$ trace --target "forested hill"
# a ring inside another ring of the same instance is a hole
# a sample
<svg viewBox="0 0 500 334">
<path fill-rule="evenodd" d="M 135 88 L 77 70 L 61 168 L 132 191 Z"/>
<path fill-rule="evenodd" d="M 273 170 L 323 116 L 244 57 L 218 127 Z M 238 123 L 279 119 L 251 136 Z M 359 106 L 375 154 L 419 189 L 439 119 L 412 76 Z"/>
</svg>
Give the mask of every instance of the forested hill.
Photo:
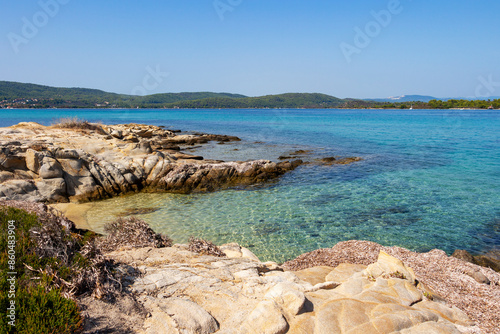
<svg viewBox="0 0 500 334">
<path fill-rule="evenodd" d="M 60 88 L 31 84 L 4 81 L 0 81 L 0 106 L 6 107 L 47 108 L 55 107 L 62 108 L 93 108 L 97 107 L 138 108 L 329 108 L 336 107 L 343 103 L 342 99 L 322 94 L 309 94 L 295 93 L 257 97 L 249 97 L 237 94 L 204 92 L 169 93 L 140 96 L 110 93 L 95 89 L 77 88 Z"/>
<path fill-rule="evenodd" d="M 205 92 L 183 93 L 173 93 L 157 94 L 142 96 L 138 96 L 122 94 L 110 93 L 95 89 L 79 88 L 61 88 L 25 83 L 0 81 L 0 105 L 4 106 L 9 105 L 37 108 L 59 107 L 64 108 L 120 107 L 125 108 L 147 107 L 149 108 L 162 107 L 166 104 L 189 100 L 196 100 L 208 98 L 243 98 L 247 96 L 237 94 Z"/>
<path fill-rule="evenodd" d="M 142 96 L 110 93 L 95 89 L 77 88 L 59 88 L 40 85 L 5 81 L 0 81 L 0 108 L 345 108 L 360 109 L 365 108 L 406 109 L 412 107 L 416 109 L 475 109 L 500 108 L 500 100 L 463 100 L 453 99 L 445 101 L 433 100 L 426 102 L 417 101 L 401 102 L 379 102 L 356 99 L 342 99 L 328 95 L 316 93 L 291 93 L 253 97 L 236 94 L 204 92 L 168 93 Z"/>
</svg>

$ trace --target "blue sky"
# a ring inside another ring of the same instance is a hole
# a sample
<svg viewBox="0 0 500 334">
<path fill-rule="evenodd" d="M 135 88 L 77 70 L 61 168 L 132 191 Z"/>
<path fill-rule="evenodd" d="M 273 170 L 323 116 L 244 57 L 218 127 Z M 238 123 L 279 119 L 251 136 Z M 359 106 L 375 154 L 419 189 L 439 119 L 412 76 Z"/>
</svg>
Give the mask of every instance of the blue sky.
<svg viewBox="0 0 500 334">
<path fill-rule="evenodd" d="M 253 96 L 291 92 L 318 92 L 345 98 L 385 97 L 406 94 L 417 94 L 443 97 L 485 95 L 500 96 L 500 24 L 498 18 L 500 4 L 498 0 L 466 1 L 388 0 L 327 1 L 269 0 L 141 0 L 45 0 L 37 1 L 15 0 L 0 0 L 0 80 L 27 82 L 53 86 L 95 88 L 118 93 L 151 93 L 194 91 L 232 92 Z"/>
</svg>

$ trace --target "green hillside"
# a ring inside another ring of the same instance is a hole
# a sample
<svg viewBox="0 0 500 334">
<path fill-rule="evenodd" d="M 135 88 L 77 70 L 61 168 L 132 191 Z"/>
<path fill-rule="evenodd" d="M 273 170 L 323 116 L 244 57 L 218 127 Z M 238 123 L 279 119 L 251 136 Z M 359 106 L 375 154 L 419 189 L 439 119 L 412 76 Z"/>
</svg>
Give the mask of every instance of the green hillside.
<svg viewBox="0 0 500 334">
<path fill-rule="evenodd" d="M 233 99 L 244 98 L 247 96 L 237 94 L 223 93 L 201 92 L 169 93 L 140 96 L 110 93 L 95 89 L 77 88 L 61 88 L 25 83 L 0 81 L 0 103 L 4 105 L 14 104 L 15 106 L 36 107 L 46 107 L 88 108 L 112 106 L 125 108 L 146 107 L 150 108 L 163 107 L 167 104 L 181 101 L 211 98 L 229 98 Z"/>
<path fill-rule="evenodd" d="M 101 108 L 105 107 L 128 108 L 253 108 L 331 108 L 340 106 L 345 100 L 323 94 L 293 93 L 255 97 L 248 97 L 243 95 L 226 93 L 200 92 L 169 93 L 140 96 L 110 93 L 95 89 L 75 88 L 59 88 L 40 85 L 4 81 L 0 81 L 0 107 L 49 108 L 53 107 L 64 108 Z"/>
<path fill-rule="evenodd" d="M 356 99 L 342 99 L 325 94 L 313 93 L 291 93 L 253 97 L 249 97 L 239 94 L 204 92 L 165 93 L 141 96 L 111 93 L 95 89 L 77 88 L 59 88 L 40 85 L 5 81 L 0 81 L 0 108 L 337 108 L 360 109 L 370 108 L 387 109 L 438 109 L 500 109 L 500 100 L 462 100 L 453 99 L 445 101 L 433 100 L 426 102 L 419 101 L 399 102 L 380 102 Z"/>
</svg>

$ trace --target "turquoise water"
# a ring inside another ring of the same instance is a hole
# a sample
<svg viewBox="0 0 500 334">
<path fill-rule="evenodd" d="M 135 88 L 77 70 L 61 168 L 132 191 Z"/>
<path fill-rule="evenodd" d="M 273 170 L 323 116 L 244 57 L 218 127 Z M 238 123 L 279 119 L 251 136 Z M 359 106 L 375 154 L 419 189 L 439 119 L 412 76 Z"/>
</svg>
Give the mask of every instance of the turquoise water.
<svg viewBox="0 0 500 334">
<path fill-rule="evenodd" d="M 244 141 L 223 145 L 212 144 L 194 151 L 208 158 L 247 160 L 264 157 L 272 160 L 299 149 L 312 151 L 307 159 L 332 156 L 360 156 L 364 160 L 347 166 L 329 166 L 305 165 L 268 185 L 203 194 L 184 195 L 168 194 L 139 194 L 97 202 L 87 217 L 97 230 L 126 208 L 153 207 L 160 210 L 142 216 L 155 230 L 169 234 L 176 242 L 184 242 L 192 235 L 205 238 L 218 243 L 235 241 L 250 248 L 263 260 L 285 261 L 304 252 L 323 247 L 330 247 L 340 241 L 351 239 L 371 240 L 386 245 L 396 245 L 419 251 L 441 248 L 449 253 L 458 248 L 480 253 L 500 245 L 500 111 L 463 111 L 423 110 L 401 111 L 351 110 L 41 110 L 37 111 L 21 110 L 12 111 L 0 110 L 0 126 L 12 125 L 20 121 L 34 121 L 47 124 L 60 117 L 77 115 L 88 120 L 106 123 L 125 123 L 134 122 L 163 125 L 168 128 L 226 134 L 239 136 Z"/>
</svg>

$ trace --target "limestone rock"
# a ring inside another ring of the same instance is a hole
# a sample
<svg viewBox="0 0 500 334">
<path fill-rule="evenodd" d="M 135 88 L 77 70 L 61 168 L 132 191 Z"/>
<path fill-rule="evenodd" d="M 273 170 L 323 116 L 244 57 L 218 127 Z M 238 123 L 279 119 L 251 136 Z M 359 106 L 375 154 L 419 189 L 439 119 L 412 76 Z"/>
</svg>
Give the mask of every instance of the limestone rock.
<svg viewBox="0 0 500 334">
<path fill-rule="evenodd" d="M 388 277 L 398 277 L 403 278 L 409 280 L 413 285 L 416 279 L 414 273 L 412 269 L 405 266 L 402 261 L 390 255 L 383 251 L 380 251 L 377 262 L 368 266 L 365 271 L 367 275 L 376 278 L 384 275 Z"/>
<path fill-rule="evenodd" d="M 343 263 L 334 268 L 325 278 L 326 281 L 330 281 L 340 283 L 344 282 L 351 278 L 354 274 L 365 270 L 368 266 L 357 264 Z"/>
<path fill-rule="evenodd" d="M 256 255 L 248 249 L 239 245 L 236 243 L 230 243 L 228 244 L 224 244 L 218 247 L 226 254 L 227 257 L 232 258 L 246 258 L 255 261 L 260 262 L 260 261 Z"/>
<path fill-rule="evenodd" d="M 152 310 L 152 317 L 146 320 L 145 325 L 147 334 L 158 333 L 201 334 L 208 334 L 216 332 L 219 328 L 218 324 L 212 316 L 201 307 L 195 303 L 189 300 L 178 298 L 166 298 L 168 299 L 150 301 L 144 305 Z"/>
<path fill-rule="evenodd" d="M 66 201 L 66 181 L 62 178 L 50 178 L 52 179 L 47 179 L 35 182 L 37 188 L 41 196 L 43 196 L 47 202 L 52 203 L 58 202 L 62 202 Z"/>
<path fill-rule="evenodd" d="M 49 157 L 43 157 L 41 165 L 38 172 L 39 176 L 44 179 L 61 178 L 63 175 L 62 167 L 58 161 L 53 158 Z"/>
<path fill-rule="evenodd" d="M 424 330 L 428 333 L 455 333 L 459 325 L 464 332 L 470 330 L 472 323 L 465 314 L 456 308 L 423 299 L 423 294 L 410 279 L 382 274 L 377 278 L 367 275 L 363 266 L 341 265 L 334 269 L 330 267 L 316 268 L 304 277 L 309 280 L 315 271 L 321 277 L 341 277 L 341 285 L 330 281 L 320 282 L 314 286 L 291 271 L 264 270 L 267 266 L 260 262 L 242 257 L 216 257 L 189 252 L 186 245 L 175 245 L 167 248 L 147 248 L 118 251 L 105 255 L 114 260 L 137 267 L 141 275 L 132 279 L 129 285 L 124 285 L 125 290 L 133 292 L 151 315 L 144 323 L 144 333 L 185 333 L 191 333 L 216 331 L 221 334 L 240 333 L 391 333 L 395 332 L 418 333 Z M 381 255 L 377 268 L 383 268 L 389 260 Z M 227 248 L 238 250 L 241 246 L 231 243 Z"/>
<path fill-rule="evenodd" d="M 252 334 L 256 333 L 267 334 L 282 334 L 286 333 L 289 327 L 287 322 L 280 310 L 280 309 L 274 301 L 266 300 L 259 303 L 251 313 L 244 320 L 238 332 L 242 334 Z"/>
<path fill-rule="evenodd" d="M 297 315 L 303 308 L 306 301 L 306 297 L 302 291 L 297 290 L 293 284 L 279 283 L 270 290 L 269 290 L 265 296 L 265 298 L 269 298 L 274 300 L 285 312 L 288 315 L 292 317 Z"/>
<path fill-rule="evenodd" d="M 302 280 L 310 283 L 313 285 L 315 285 L 319 283 L 324 283 L 326 280 L 326 276 L 331 272 L 335 269 L 334 268 L 327 266 L 316 266 L 318 267 L 314 267 L 301 270 L 295 272 L 295 274 L 298 278 Z"/>
</svg>

